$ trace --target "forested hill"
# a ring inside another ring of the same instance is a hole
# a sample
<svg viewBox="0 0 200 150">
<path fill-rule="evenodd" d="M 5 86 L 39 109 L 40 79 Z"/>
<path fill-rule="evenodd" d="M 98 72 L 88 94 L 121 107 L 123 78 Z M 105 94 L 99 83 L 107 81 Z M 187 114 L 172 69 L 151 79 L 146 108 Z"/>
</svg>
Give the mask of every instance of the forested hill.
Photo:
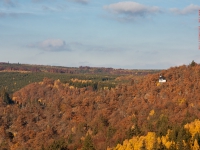
<svg viewBox="0 0 200 150">
<path fill-rule="evenodd" d="M 91 67 L 87 66 L 73 67 L 53 66 L 43 65 L 24 64 L 14 63 L 10 63 L 0 62 L 0 71 L 7 72 L 44 72 L 55 73 L 59 73 L 78 74 L 84 74 L 82 73 L 89 74 L 104 74 L 123 75 L 145 75 L 155 73 L 160 71 L 162 70 L 148 69 L 150 70 L 135 69 L 129 70 L 131 69 L 119 69 L 100 67 Z"/>
<path fill-rule="evenodd" d="M 48 150 L 67 149 L 99 150 L 112 149 L 126 149 L 129 145 L 129 149 L 193 149 L 198 148 L 200 140 L 200 123 L 196 119 L 200 118 L 200 84 L 199 80 L 200 76 L 200 65 L 195 63 L 188 66 L 173 67 L 160 73 L 145 76 L 136 80 L 131 78 L 129 83 L 120 84 L 115 87 L 110 89 L 106 88 L 95 90 L 89 87 L 84 87 L 80 88 L 63 83 L 58 80 L 53 80 L 46 78 L 43 81 L 30 84 L 15 93 L 10 97 L 4 92 L 1 93 L 0 118 L 0 130 L 1 134 L 0 141 L 0 149 L 11 149 L 15 150 L 28 149 Z M 161 74 L 167 79 L 166 83 L 158 83 L 159 76 Z"/>
</svg>

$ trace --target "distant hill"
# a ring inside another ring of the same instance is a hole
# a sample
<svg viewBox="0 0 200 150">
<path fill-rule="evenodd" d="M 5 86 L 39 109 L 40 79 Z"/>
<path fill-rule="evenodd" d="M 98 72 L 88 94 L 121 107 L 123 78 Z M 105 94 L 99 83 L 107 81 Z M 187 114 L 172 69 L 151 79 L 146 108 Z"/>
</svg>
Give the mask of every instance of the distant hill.
<svg viewBox="0 0 200 150">
<path fill-rule="evenodd" d="M 26 72 L 24 73 L 31 72 L 44 72 L 55 73 L 59 73 L 78 74 L 104 74 L 123 75 L 144 75 L 154 73 L 161 71 L 162 70 L 158 70 L 152 69 L 146 70 L 132 69 L 134 70 L 124 69 L 105 68 L 103 67 L 90 67 L 88 66 L 72 67 L 54 66 L 40 65 L 27 64 L 11 63 L 10 63 L 0 62 L 0 71 L 3 72 Z"/>
<path fill-rule="evenodd" d="M 11 98 L 5 91 L 1 91 L 1 99 L 0 112 L 2 112 L 0 119 L 0 134 L 1 132 L 0 145 L 1 149 L 41 149 L 49 150 L 58 148 L 63 149 L 91 149 L 104 150 L 110 147 L 116 147 L 115 149 L 122 149 L 127 146 L 123 145 L 117 147 L 116 145 L 126 140 L 125 144 L 129 143 L 129 147 L 132 142 L 127 139 L 144 139 L 155 137 L 153 144 L 150 149 L 194 149 L 193 146 L 198 147 L 200 139 L 200 130 L 195 128 L 195 131 L 184 128 L 185 125 L 194 121 L 200 118 L 200 96 L 199 92 L 200 88 L 200 64 L 190 64 L 177 67 L 173 67 L 155 74 L 151 74 L 138 78 L 134 76 L 129 78 L 129 82 L 121 83 L 114 87 L 108 88 L 101 88 L 96 90 L 91 86 L 81 87 L 75 86 L 55 80 L 46 78 L 39 82 L 32 83 L 14 93 Z M 140 145 L 137 149 L 145 149 L 148 145 L 148 140 L 141 140 Z M 159 83 L 158 80 L 161 73 L 166 79 L 167 83 Z M 165 139 L 165 143 L 157 142 L 157 137 Z M 78 82 L 82 83 L 91 81 L 72 80 Z M 200 127 L 197 120 L 195 126 Z M 115 79 L 120 81 L 120 77 Z M 188 128 L 193 125 L 188 124 Z M 165 145 L 168 141 L 168 146 Z"/>
<path fill-rule="evenodd" d="M 99 87 L 105 86 L 110 87 L 115 87 L 118 83 L 122 82 L 127 81 L 127 78 L 122 76 L 129 75 L 128 79 L 131 76 L 138 76 L 138 77 L 159 72 L 162 70 L 140 70 L 134 69 L 136 70 L 120 69 L 107 68 L 99 67 L 95 67 L 81 66 L 77 68 L 75 67 L 49 66 L 41 65 L 23 64 L 15 63 L 11 64 L 11 63 L 0 62 L 0 78 L 1 76 L 0 85 L 0 89 L 2 88 L 6 88 L 9 93 L 12 93 L 18 90 L 31 83 L 38 82 L 42 81 L 45 77 L 55 80 L 59 79 L 62 83 L 70 83 L 70 85 L 72 85 L 80 87 L 92 85 L 97 84 L 99 83 Z M 76 78 L 82 80 L 92 80 L 92 83 L 88 84 L 73 83 L 69 80 L 74 79 Z M 120 80 L 115 80 L 117 78 Z"/>
</svg>

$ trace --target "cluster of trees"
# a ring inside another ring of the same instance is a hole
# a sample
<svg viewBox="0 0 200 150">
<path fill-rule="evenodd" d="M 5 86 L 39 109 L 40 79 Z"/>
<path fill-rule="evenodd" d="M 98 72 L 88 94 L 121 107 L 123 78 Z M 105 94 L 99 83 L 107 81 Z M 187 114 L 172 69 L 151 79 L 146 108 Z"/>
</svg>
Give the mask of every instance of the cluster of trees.
<svg viewBox="0 0 200 150">
<path fill-rule="evenodd" d="M 124 79 L 121 81 L 114 80 L 119 76 L 115 75 L 109 75 L 111 76 L 103 75 L 84 75 L 79 74 L 75 75 L 68 74 L 48 73 L 49 72 L 43 73 L 45 72 L 34 73 L 30 73 L 24 72 L 26 73 L 14 72 L 0 72 L 0 78 L 1 76 L 0 84 L 0 88 L 4 88 L 5 87 L 7 88 L 7 92 L 11 94 L 19 90 L 25 86 L 31 83 L 38 82 L 42 81 L 45 77 L 48 78 L 55 80 L 59 79 L 60 81 L 64 83 L 68 83 L 72 86 L 80 88 L 83 87 L 88 87 L 92 86 L 95 90 L 98 89 L 105 87 L 110 87 L 108 88 L 115 87 L 115 85 L 121 82 L 125 82 L 123 81 L 128 79 Z M 76 78 L 80 80 L 93 81 L 91 82 L 83 82 L 85 83 L 77 82 L 72 82 L 71 78 Z"/>
<path fill-rule="evenodd" d="M 200 117 L 200 96 L 199 92 L 200 86 L 199 78 L 200 74 L 200 65 L 196 64 L 187 66 L 173 67 L 160 73 L 145 76 L 140 78 L 130 80 L 129 83 L 122 84 L 118 84 L 115 88 L 94 90 L 88 87 L 72 88 L 70 84 L 46 78 L 41 82 L 32 83 L 14 93 L 12 97 L 8 95 L 14 103 L 5 103 L 5 95 L 0 97 L 1 104 L 0 107 L 0 130 L 1 135 L 0 140 L 0 149 L 9 149 L 13 150 L 28 149 L 37 149 L 41 150 L 54 149 L 93 149 L 103 150 L 108 148 L 119 149 L 130 143 L 135 147 L 140 147 L 140 149 L 173 149 L 174 147 L 181 149 L 181 147 L 192 149 L 194 146 L 199 147 L 199 136 L 200 130 L 191 128 L 194 126 L 200 127 L 199 121 L 192 122 Z M 158 84 L 158 78 L 161 73 L 167 79 L 167 83 Z M 152 146 L 150 141 L 154 141 Z"/>
<path fill-rule="evenodd" d="M 196 121 L 187 124 L 183 126 L 178 125 L 174 125 L 171 129 L 168 129 L 166 135 L 160 136 L 158 135 L 154 132 L 148 132 L 147 135 L 143 136 L 133 136 L 132 138 L 124 140 L 123 144 L 118 144 L 116 147 L 112 148 L 108 148 L 108 150 L 139 150 L 141 149 L 156 150 L 199 150 L 200 148 L 200 120 L 194 120 Z"/>
<path fill-rule="evenodd" d="M 96 82 L 98 81 L 94 82 L 95 81 L 89 82 L 77 82 L 69 81 L 69 85 L 77 88 L 84 88 L 84 87 L 93 89 L 94 91 L 102 89 L 107 89 L 111 90 L 110 89 L 115 87 L 116 85 L 116 83 L 114 82 L 109 82 L 111 81 L 107 82 L 102 82 L 100 81 Z"/>
</svg>

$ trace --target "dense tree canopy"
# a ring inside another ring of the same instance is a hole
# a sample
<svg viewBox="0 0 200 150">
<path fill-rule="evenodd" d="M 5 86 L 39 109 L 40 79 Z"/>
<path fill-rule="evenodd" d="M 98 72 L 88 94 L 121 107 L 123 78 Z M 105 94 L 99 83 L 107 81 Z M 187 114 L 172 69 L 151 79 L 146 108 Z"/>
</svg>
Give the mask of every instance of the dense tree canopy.
<svg viewBox="0 0 200 150">
<path fill-rule="evenodd" d="M 0 149 L 11 149 L 15 150 L 26 149 L 56 149 L 88 149 L 86 148 L 103 150 L 109 147 L 115 149 L 129 145 L 133 149 L 146 149 L 169 149 L 175 147 L 178 149 L 187 148 L 191 149 L 199 146 L 200 123 L 196 119 L 200 118 L 200 96 L 199 92 L 200 88 L 200 84 L 199 80 L 200 74 L 200 65 L 197 64 L 193 66 L 189 65 L 185 65 L 178 67 L 173 67 L 160 73 L 149 75 L 140 78 L 132 77 L 128 83 L 119 84 L 114 87 L 106 88 L 100 88 L 96 90 L 91 86 L 76 86 L 80 81 L 68 83 L 64 83 L 59 80 L 55 80 L 46 78 L 41 82 L 31 83 L 8 97 L 15 103 L 2 104 L 5 102 L 5 92 L 0 98 L 1 102 L 0 109 L 0 131 L 1 135 L 0 140 Z M 167 79 L 167 83 L 159 83 L 158 80 L 161 73 Z M 114 80 L 120 80 L 119 77 Z"/>
</svg>

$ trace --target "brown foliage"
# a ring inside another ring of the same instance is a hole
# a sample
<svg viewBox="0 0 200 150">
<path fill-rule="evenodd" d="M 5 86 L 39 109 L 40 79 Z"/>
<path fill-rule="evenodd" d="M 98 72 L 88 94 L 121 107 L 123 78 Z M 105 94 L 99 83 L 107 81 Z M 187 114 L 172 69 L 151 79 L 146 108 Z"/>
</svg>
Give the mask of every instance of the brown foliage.
<svg viewBox="0 0 200 150">
<path fill-rule="evenodd" d="M 189 122 L 199 117 L 200 104 L 199 102 L 200 96 L 199 92 L 200 86 L 199 78 L 200 74 L 200 65 L 189 66 L 174 67 L 160 73 L 165 76 L 168 82 L 157 85 L 159 74 L 148 75 L 140 79 L 135 80 L 125 85 L 118 85 L 115 89 L 94 91 L 87 88 L 72 88 L 58 81 L 54 81 L 45 78 L 43 82 L 31 84 L 18 91 L 13 94 L 15 104 L 11 105 L 0 105 L 1 114 L 0 119 L 0 132 L 3 138 L 0 138 L 0 143 L 4 143 L 1 148 L 9 148 L 13 146 L 16 149 L 29 148 L 41 150 L 42 146 L 47 148 L 60 139 L 64 139 L 69 149 L 81 148 L 86 135 L 90 135 L 95 149 L 105 149 L 109 146 L 113 146 L 122 141 L 130 135 L 139 134 L 145 134 L 149 131 L 162 132 L 161 130 L 168 128 L 173 124 Z M 158 120 L 164 116 L 167 118 L 163 124 L 162 120 Z M 155 110 L 155 114 L 149 116 L 151 110 Z M 163 125 L 163 129 L 159 125 Z"/>
</svg>

